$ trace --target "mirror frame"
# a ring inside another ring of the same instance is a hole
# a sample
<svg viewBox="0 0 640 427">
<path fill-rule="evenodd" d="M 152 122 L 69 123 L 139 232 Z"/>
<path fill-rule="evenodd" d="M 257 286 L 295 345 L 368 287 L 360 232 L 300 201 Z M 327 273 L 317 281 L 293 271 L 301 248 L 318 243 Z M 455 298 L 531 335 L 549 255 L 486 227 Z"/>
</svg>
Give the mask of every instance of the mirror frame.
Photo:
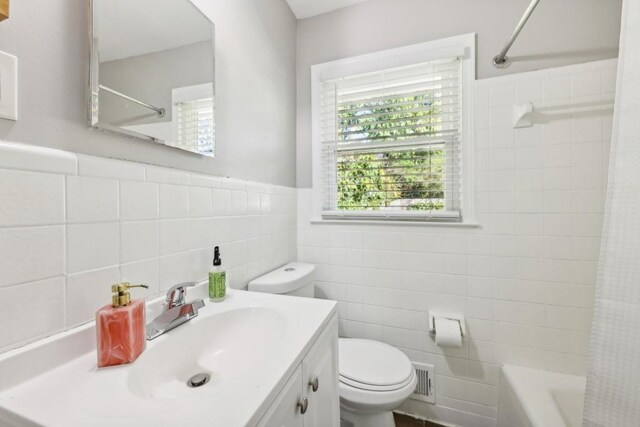
<svg viewBox="0 0 640 427">
<path fill-rule="evenodd" d="M 210 158 L 215 158 L 215 154 L 210 156 L 199 152 L 187 150 L 168 144 L 163 140 L 158 138 L 99 122 L 99 49 L 95 46 L 94 33 L 94 4 L 96 0 L 88 0 L 88 43 L 89 49 L 87 101 L 87 121 L 89 126 L 96 130 L 114 135 L 124 136 L 133 139 L 151 142 L 183 152 Z M 215 97 L 215 24 L 204 13 L 203 15 L 211 24 L 214 28 L 214 32 L 212 40 L 213 45 L 212 49 L 214 53 L 213 64 L 213 81 L 212 81 Z M 214 154 L 216 142 L 214 137 L 213 144 Z M 192 4 L 193 8 L 198 7 Z"/>
</svg>

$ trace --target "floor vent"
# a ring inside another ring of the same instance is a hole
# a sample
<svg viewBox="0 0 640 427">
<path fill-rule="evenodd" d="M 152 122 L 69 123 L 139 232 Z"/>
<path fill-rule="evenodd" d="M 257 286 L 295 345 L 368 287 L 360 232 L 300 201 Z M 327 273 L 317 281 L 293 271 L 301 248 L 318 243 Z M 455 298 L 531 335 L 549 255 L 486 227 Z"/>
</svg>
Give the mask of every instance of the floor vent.
<svg viewBox="0 0 640 427">
<path fill-rule="evenodd" d="M 431 403 L 435 403 L 435 373 L 433 365 L 414 363 L 414 367 L 417 375 L 418 381 L 414 392 L 411 396 L 410 399 Z"/>
</svg>

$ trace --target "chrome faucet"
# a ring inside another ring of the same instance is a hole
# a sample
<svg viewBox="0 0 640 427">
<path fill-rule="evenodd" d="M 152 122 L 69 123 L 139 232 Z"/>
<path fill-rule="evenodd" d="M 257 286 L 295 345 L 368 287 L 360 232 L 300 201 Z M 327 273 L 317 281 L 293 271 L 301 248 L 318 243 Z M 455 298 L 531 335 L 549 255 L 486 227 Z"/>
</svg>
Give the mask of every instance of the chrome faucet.
<svg viewBox="0 0 640 427">
<path fill-rule="evenodd" d="M 196 282 L 186 282 L 171 287 L 167 293 L 166 300 L 162 313 L 147 325 L 146 332 L 147 340 L 152 340 L 165 333 L 183 324 L 197 316 L 200 309 L 204 307 L 204 303 L 202 299 L 195 300 L 188 303 L 185 302 L 186 290 L 187 288 L 195 286 Z"/>
</svg>

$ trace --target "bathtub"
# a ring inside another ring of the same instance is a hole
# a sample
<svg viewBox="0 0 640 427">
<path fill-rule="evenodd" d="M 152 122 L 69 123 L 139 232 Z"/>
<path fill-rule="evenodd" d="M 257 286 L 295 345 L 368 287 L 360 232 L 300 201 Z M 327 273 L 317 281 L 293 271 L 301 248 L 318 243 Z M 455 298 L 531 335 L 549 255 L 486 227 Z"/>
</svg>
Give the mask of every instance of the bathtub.
<svg viewBox="0 0 640 427">
<path fill-rule="evenodd" d="M 545 371 L 506 365 L 501 368 L 500 394 L 498 420 L 498 427 L 582 427 L 582 417 L 586 379 L 580 376 L 560 374 Z"/>
</svg>

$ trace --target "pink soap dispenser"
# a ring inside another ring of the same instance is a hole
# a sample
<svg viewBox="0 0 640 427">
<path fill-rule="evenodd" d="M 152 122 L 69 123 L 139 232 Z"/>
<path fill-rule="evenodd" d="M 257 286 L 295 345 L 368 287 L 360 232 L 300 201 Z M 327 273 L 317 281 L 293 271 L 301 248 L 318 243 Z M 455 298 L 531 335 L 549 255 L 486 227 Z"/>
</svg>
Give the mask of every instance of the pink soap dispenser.
<svg viewBox="0 0 640 427">
<path fill-rule="evenodd" d="M 112 304 L 106 305 L 96 312 L 97 351 L 98 367 L 104 367 L 132 363 L 143 352 L 146 346 L 145 330 L 146 326 L 145 315 L 145 304 L 143 300 L 131 300 L 128 290 L 132 288 L 140 287 L 148 289 L 147 285 L 131 285 L 127 283 L 112 285 Z"/>
</svg>

